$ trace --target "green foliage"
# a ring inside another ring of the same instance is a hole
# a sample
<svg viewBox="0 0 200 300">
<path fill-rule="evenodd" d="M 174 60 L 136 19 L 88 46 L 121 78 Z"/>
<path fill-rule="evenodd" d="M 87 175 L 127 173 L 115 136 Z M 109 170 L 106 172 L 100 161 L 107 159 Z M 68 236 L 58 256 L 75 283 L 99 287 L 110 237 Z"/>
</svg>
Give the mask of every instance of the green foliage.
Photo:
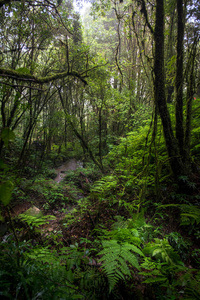
<svg viewBox="0 0 200 300">
<path fill-rule="evenodd" d="M 77 194 L 81 191 L 73 184 L 57 184 L 57 182 L 51 180 L 47 180 L 46 178 L 41 175 L 39 175 L 35 178 L 34 182 L 31 180 L 26 180 L 25 178 L 21 184 L 22 188 L 26 190 L 28 194 L 34 194 L 38 197 L 43 200 L 43 208 L 47 210 L 54 208 L 58 208 L 59 209 L 63 208 L 71 202 L 75 202 L 77 197 Z"/>
<path fill-rule="evenodd" d="M 2 170 L 4 171 L 0 173 L 1 184 L 0 182 L 0 221 L 4 219 L 3 218 L 1 214 L 1 206 L 8 206 L 11 200 L 15 185 L 14 184 L 14 178 L 11 178 L 13 177 L 9 175 L 8 177 L 7 172 L 9 169 L 7 165 L 0 159 L 0 170 Z M 10 179 L 7 178 L 11 177 L 10 178 Z"/>
<path fill-rule="evenodd" d="M 20 243 L 18 247 L 13 241 L 1 245 L 0 252 L 0 293 L 1 297 L 6 297 L 10 299 L 45 299 L 43 300 L 52 299 L 83 299 L 83 295 L 80 294 L 78 289 L 72 282 L 64 264 L 61 263 L 61 257 L 63 261 L 63 257 L 56 256 L 54 251 L 52 251 L 46 248 L 38 249 L 37 248 L 32 251 L 30 243 Z"/>
<path fill-rule="evenodd" d="M 160 208 L 170 207 L 174 207 L 179 209 L 180 211 L 180 225 L 183 226 L 187 226 L 189 229 L 189 233 L 193 232 L 196 237 L 199 238 L 200 234 L 199 224 L 200 222 L 200 210 L 198 206 L 197 205 L 181 204 L 168 204 L 164 205 L 161 205 Z"/>
<path fill-rule="evenodd" d="M 72 210 L 68 211 L 68 212 L 65 216 L 62 221 L 64 227 L 65 225 L 66 229 L 68 227 L 72 224 L 76 222 L 78 218 L 77 216 L 77 212 L 78 212 L 77 208 L 73 208 Z"/>
<path fill-rule="evenodd" d="M 192 259 L 195 263 L 195 264 L 199 269 L 200 265 L 200 259 L 199 261 L 200 253 L 200 249 L 194 249 L 191 254 Z"/>
<path fill-rule="evenodd" d="M 77 203 L 79 208 L 79 212 L 81 215 L 87 212 L 91 203 L 87 197 L 83 197 L 84 198 L 80 198 L 78 201 L 77 199 Z"/>
<path fill-rule="evenodd" d="M 157 261 L 158 260 L 162 262 L 166 263 L 170 265 L 183 265 L 178 254 L 177 254 L 169 243 L 167 239 L 161 239 L 155 238 L 155 242 L 148 243 L 144 248 L 143 251 L 146 255 L 150 255 L 151 257 L 155 257 Z"/>
<path fill-rule="evenodd" d="M 117 177 L 110 175 L 111 176 L 106 176 L 97 181 L 96 181 L 91 190 L 91 194 L 96 195 L 100 196 L 98 197 L 102 197 L 104 196 L 112 193 L 116 189 L 118 181 L 117 182 Z"/>
<path fill-rule="evenodd" d="M 181 234 L 177 232 L 172 232 L 165 236 L 168 240 L 169 243 L 178 254 L 180 255 L 181 259 L 185 260 L 187 259 L 189 254 L 188 252 L 191 245 L 191 242 L 183 238 Z"/>
<path fill-rule="evenodd" d="M 13 131 L 9 128 L 3 128 L 1 132 L 0 137 L 3 141 L 6 147 L 8 147 L 8 145 L 10 141 L 14 141 L 15 137 L 15 135 Z"/>
<path fill-rule="evenodd" d="M 112 239 L 116 239 L 119 242 L 126 242 L 139 246 L 143 243 L 148 241 L 149 239 L 153 237 L 154 233 L 153 234 L 154 227 L 149 224 L 146 223 L 144 216 L 144 212 L 142 211 L 143 212 L 137 214 L 133 214 L 132 218 L 127 220 L 122 219 L 120 216 L 116 216 L 117 222 L 113 223 L 112 226 L 113 231 L 105 232 L 106 236 Z"/>
<path fill-rule="evenodd" d="M 133 267 L 139 270 L 139 274 L 144 277 L 144 283 L 152 286 L 158 296 L 159 299 L 174 299 L 178 292 L 178 290 L 182 288 L 182 293 L 187 296 L 187 289 L 191 290 L 191 286 L 195 286 L 198 285 L 198 279 L 190 275 L 190 280 L 187 272 L 192 272 L 186 267 L 184 265 L 181 259 L 189 259 L 187 254 L 190 248 L 190 243 L 185 240 L 181 235 L 176 232 L 170 234 L 163 238 L 158 238 L 159 231 L 153 226 L 146 223 L 143 211 L 139 214 L 134 214 L 132 219 L 126 219 L 120 216 L 116 216 L 116 221 L 112 226 L 112 230 L 110 231 L 102 230 L 102 244 L 104 249 L 100 252 L 103 269 L 108 279 L 110 292 L 117 286 L 119 281 L 126 282 L 131 275 L 134 276 L 133 272 Z M 166 293 L 166 297 L 161 297 L 162 293 Z M 198 254 L 194 253 L 197 260 Z M 142 244 L 142 249 L 140 248 Z"/>
<path fill-rule="evenodd" d="M 199 153 L 200 146 L 199 142 L 200 136 L 200 126 L 199 109 L 200 111 L 199 102 L 197 98 L 196 101 L 193 101 L 192 125 L 191 140 L 191 153 L 193 157 L 195 163 L 196 162 L 198 165 L 198 161 L 200 157 L 199 155 L 200 151 Z"/>
<path fill-rule="evenodd" d="M 21 220 L 27 223 L 31 230 L 34 228 L 37 228 L 43 225 L 48 224 L 49 224 L 50 219 L 51 220 L 55 220 L 56 218 L 55 216 L 49 215 L 42 216 L 38 215 L 34 216 L 32 215 L 20 214 L 19 217 Z"/>
<path fill-rule="evenodd" d="M 45 197 L 47 201 L 50 205 L 54 205 L 54 203 L 58 201 L 61 202 L 66 200 L 65 196 L 58 190 L 57 190 L 51 189 L 53 190 L 46 190 L 43 194 Z"/>
<path fill-rule="evenodd" d="M 142 267 L 144 271 L 141 271 L 140 274 L 141 275 L 145 276 L 147 278 L 142 282 L 149 284 L 155 284 L 159 283 L 162 284 L 167 282 L 168 284 L 169 282 L 167 275 L 168 274 L 172 271 L 174 271 L 171 266 L 169 267 L 167 267 L 167 273 L 166 270 L 166 263 L 162 262 L 156 262 L 154 261 L 150 258 L 146 257 L 144 262 L 141 265 L 141 269 Z"/>
<path fill-rule="evenodd" d="M 126 277 L 130 277 L 131 275 L 131 271 L 129 266 L 139 269 L 139 265 L 137 255 L 143 256 L 143 254 L 139 248 L 133 245 L 126 242 L 126 243 L 121 244 L 116 240 L 111 240 L 107 241 L 102 241 L 102 245 L 104 249 L 97 254 L 102 256 L 99 260 L 103 262 L 102 266 L 107 277 L 108 277 L 109 287 L 109 289 L 110 293 L 119 280 L 125 280 Z"/>
<path fill-rule="evenodd" d="M 161 193 L 161 188 L 165 183 L 169 175 L 167 155 L 164 140 L 161 134 L 161 126 L 159 121 L 156 137 L 153 134 L 153 128 L 148 126 L 140 127 L 134 132 L 129 132 L 125 138 L 121 138 L 120 144 L 112 149 L 108 155 L 108 159 L 111 165 L 115 167 L 114 171 L 114 175 L 118 177 L 118 181 L 123 190 L 123 194 L 120 198 L 121 203 L 130 211 L 129 205 L 127 199 L 131 199 L 136 204 L 135 209 L 137 210 L 145 204 L 146 199 L 147 188 L 149 193 L 153 192 L 159 197 Z"/>
<path fill-rule="evenodd" d="M 57 175 L 58 174 L 54 171 L 56 170 L 48 169 L 46 170 L 45 171 L 44 175 L 48 178 L 55 179 Z"/>
<path fill-rule="evenodd" d="M 150 284 L 154 289 L 156 293 L 158 299 L 177 299 L 178 294 L 184 299 L 199 299 L 200 295 L 199 282 L 199 272 L 196 273 L 196 270 L 187 268 L 179 264 L 169 264 L 165 262 L 157 261 L 153 260 L 149 257 L 145 257 L 145 261 L 141 264 L 141 268 L 146 269 L 139 274 L 147 278 L 142 283 Z"/>
<path fill-rule="evenodd" d="M 188 178 L 188 176 L 179 176 L 179 178 L 177 178 L 189 187 L 187 188 L 195 189 L 195 183 Z"/>
<path fill-rule="evenodd" d="M 196 222 L 197 226 L 200 222 L 200 210 L 197 206 L 191 205 L 190 205 L 183 204 L 178 207 L 181 209 L 181 225 L 194 225 Z"/>
<path fill-rule="evenodd" d="M 24 74 L 30 74 L 30 70 L 28 68 L 22 67 L 15 70 L 18 72 Z"/>
<path fill-rule="evenodd" d="M 144 218 L 143 213 L 135 214 L 132 219 L 126 220 L 118 215 L 117 220 L 112 226 L 113 230 L 111 231 L 102 231 L 103 237 L 102 245 L 104 249 L 97 255 L 103 255 L 100 260 L 103 262 L 103 268 L 108 279 L 109 286 L 110 292 L 111 292 L 120 279 L 124 281 L 130 277 L 132 273 L 133 269 L 132 268 L 140 269 L 138 257 L 142 257 L 144 256 L 143 252 L 140 247 L 144 240 L 145 236 L 143 229 L 148 230 L 147 225 Z M 104 240 L 106 236 L 107 240 Z"/>
<path fill-rule="evenodd" d="M 14 190 L 14 185 L 12 181 L 6 181 L 6 182 L 1 184 L 0 187 L 0 199 L 4 206 L 7 206 L 10 202 L 12 194 L 13 188 Z"/>
<path fill-rule="evenodd" d="M 116 147 L 114 147 L 112 151 L 110 151 L 108 158 L 109 159 L 111 163 L 115 162 L 116 170 L 125 175 L 127 175 L 131 172 L 142 170 L 141 167 L 143 167 L 142 159 L 143 159 L 145 147 L 145 143 L 149 128 L 147 125 L 146 127 L 138 129 L 138 131 L 136 132 L 129 132 L 126 138 L 121 138 L 120 144 Z"/>
<path fill-rule="evenodd" d="M 144 247 L 143 252 L 146 256 L 144 262 L 140 265 L 144 269 L 140 274 L 148 278 L 144 279 L 144 283 L 150 284 L 158 287 L 157 285 L 159 282 L 159 288 L 157 288 L 157 291 L 159 299 L 176 299 L 178 293 L 184 294 L 184 299 L 189 299 L 187 292 L 188 288 L 194 296 L 196 294 L 191 291 L 191 286 L 198 286 L 198 279 L 192 276 L 193 271 L 185 267 L 178 254 L 175 250 L 179 250 L 180 255 L 183 250 L 182 246 L 176 245 L 176 249 L 174 250 L 166 238 L 161 239 L 155 238 L 153 242 L 149 243 Z M 171 242 L 176 240 L 176 243 L 178 243 L 180 239 L 180 235 L 176 233 L 168 235 L 171 237 Z M 160 296 L 164 294 L 163 293 L 163 287 L 166 291 L 166 297 Z M 182 245 L 184 245 L 186 251 L 185 243 L 182 239 Z"/>
<path fill-rule="evenodd" d="M 148 39 L 140 40 L 141 20 L 133 1 L 103 1 L 93 1 L 93 9 L 99 17 L 92 21 L 88 15 L 85 19 L 86 37 L 90 46 L 83 44 L 78 14 L 74 13 L 72 1 L 67 1 L 63 5 L 60 0 L 55 11 L 48 6 L 39 7 L 30 1 L 17 2 L 0 10 L 0 34 L 4 47 L 0 54 L 4 77 L 10 69 L 10 77 L 5 77 L 0 87 L 1 109 L 0 125 L 2 128 L 0 138 L 7 148 L 2 150 L 3 158 L 13 167 L 20 157 L 22 180 L 12 180 L 6 170 L 3 161 L 0 161 L 0 168 L 4 170 L 1 175 L 0 196 L 2 207 L 9 205 L 12 197 L 14 205 L 28 200 L 41 204 L 42 209 L 63 212 L 58 217 L 59 229 L 45 234 L 45 240 L 36 236 L 29 242 L 21 243 L 20 227 L 16 233 L 10 219 L 11 235 L 3 238 L 0 247 L 0 296 L 11 299 L 118 299 L 121 295 L 114 296 L 114 291 L 120 290 L 124 283 L 128 289 L 129 278 L 133 286 L 139 270 L 145 284 L 152 285 L 157 299 L 199 299 L 199 272 L 190 267 L 199 266 L 199 249 L 176 231 L 165 235 L 168 220 L 175 219 L 178 215 L 166 215 L 163 203 L 180 203 L 170 205 L 180 209 L 180 218 L 176 221 L 191 235 L 191 239 L 197 242 L 200 235 L 200 210 L 198 205 L 190 205 L 190 199 L 197 200 L 198 184 L 190 181 L 190 177 L 184 176 L 180 178 L 193 192 L 192 196 L 176 194 L 173 199 L 171 191 L 175 188 L 169 180 L 171 175 L 162 126 L 160 119 L 156 120 L 152 96 L 152 83 L 149 66 L 152 64 L 151 49 Z M 87 144 L 97 162 L 99 158 L 104 167 L 104 176 L 91 164 L 86 168 L 67 173 L 63 182 L 58 184 L 46 179 L 55 177 L 53 167 L 70 157 L 88 158 Z M 195 101 L 193 108 L 191 150 L 195 163 L 200 158 L 199 153 L 200 123 L 198 101 Z M 35 233 L 51 220 L 55 220 L 55 216 L 31 215 L 22 214 L 18 217 Z M 174 82 L 176 56 L 171 56 L 165 65 L 167 72 L 166 77 L 167 85 Z M 50 84 L 34 85 L 37 77 L 56 79 L 58 73 L 59 78 Z M 174 103 L 168 105 L 173 131 L 175 128 Z M 166 8 L 167 16 L 175 12 L 172 1 L 167 1 Z M 141 49 L 139 57 L 133 33 L 136 29 Z M 34 141 L 45 142 L 41 150 L 32 149 Z M 165 38 L 171 40 L 169 24 L 166 23 Z M 93 222 L 96 241 L 87 222 Z M 20 84 L 21 79 L 32 79 L 31 84 Z M 148 15 L 154 19 L 154 12 L 147 9 Z M 100 213 L 104 224 L 96 222 Z M 86 77 L 88 85 L 83 86 L 79 79 L 83 81 Z M 114 5 L 113 11 L 105 12 L 105 8 L 109 10 Z M 70 239 L 77 241 L 70 246 Z M 134 19 L 140 26 L 134 27 Z M 63 73 L 67 74 L 67 78 L 61 78 Z M 81 240 L 82 232 L 87 238 Z M 14 84 L 16 75 L 19 82 Z M 187 263 L 185 268 L 181 260 Z M 14 235 L 16 242 L 11 241 Z M 144 207 L 147 218 L 144 217 Z M 23 45 L 23 52 L 19 45 Z"/>
</svg>

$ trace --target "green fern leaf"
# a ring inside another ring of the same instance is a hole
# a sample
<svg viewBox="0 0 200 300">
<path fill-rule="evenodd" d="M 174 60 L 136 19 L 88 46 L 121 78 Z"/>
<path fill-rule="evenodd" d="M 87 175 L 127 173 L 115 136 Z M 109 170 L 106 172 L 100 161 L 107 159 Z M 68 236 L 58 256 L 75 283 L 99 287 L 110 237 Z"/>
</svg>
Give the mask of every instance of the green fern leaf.
<svg viewBox="0 0 200 300">
<path fill-rule="evenodd" d="M 135 246 L 128 243 L 121 244 L 116 241 L 118 240 L 111 240 L 107 241 L 103 241 L 102 244 L 104 249 L 97 254 L 103 256 L 99 259 L 104 263 L 102 265 L 108 279 L 110 293 L 119 280 L 125 280 L 125 276 L 131 277 L 131 272 L 129 266 L 136 267 L 134 268 L 140 269 L 139 265 L 138 260 L 136 256 L 133 252 L 142 256 L 143 256 L 143 254 L 141 250 Z"/>
<path fill-rule="evenodd" d="M 134 245 L 127 243 L 123 244 L 127 246 L 125 247 L 129 250 L 131 250 L 136 253 L 142 256 L 144 256 L 143 252 L 137 247 Z"/>
<path fill-rule="evenodd" d="M 162 261 L 167 263 L 170 265 L 183 265 L 178 254 L 176 253 L 169 243 L 167 239 L 161 239 L 155 238 L 155 242 L 147 244 L 147 245 L 143 250 L 145 254 L 153 256 L 157 259 L 161 259 Z"/>
<path fill-rule="evenodd" d="M 117 184 L 117 178 L 113 176 L 105 176 L 100 180 L 96 182 L 95 183 L 92 188 L 91 191 L 91 193 L 101 195 L 105 195 L 105 194 L 110 192 L 116 188 Z"/>
</svg>

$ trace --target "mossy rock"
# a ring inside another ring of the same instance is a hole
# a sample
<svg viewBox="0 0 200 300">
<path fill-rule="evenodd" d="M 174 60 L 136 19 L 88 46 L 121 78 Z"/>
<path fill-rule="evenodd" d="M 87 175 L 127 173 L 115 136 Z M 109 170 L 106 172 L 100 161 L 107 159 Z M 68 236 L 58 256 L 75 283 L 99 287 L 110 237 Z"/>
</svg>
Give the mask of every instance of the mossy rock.
<svg viewBox="0 0 200 300">
<path fill-rule="evenodd" d="M 43 216 L 43 215 L 40 209 L 39 209 L 35 206 L 34 206 L 30 208 L 23 213 L 24 214 L 30 216 L 40 217 Z"/>
</svg>

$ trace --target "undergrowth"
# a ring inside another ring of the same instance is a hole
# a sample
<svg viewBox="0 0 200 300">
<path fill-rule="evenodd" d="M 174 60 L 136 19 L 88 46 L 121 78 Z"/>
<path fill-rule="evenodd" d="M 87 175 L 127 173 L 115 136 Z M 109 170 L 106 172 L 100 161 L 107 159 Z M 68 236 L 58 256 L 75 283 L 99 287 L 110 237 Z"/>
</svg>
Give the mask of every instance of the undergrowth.
<svg viewBox="0 0 200 300">
<path fill-rule="evenodd" d="M 104 157 L 106 167 L 104 175 L 91 164 L 84 168 L 68 173 L 63 181 L 59 185 L 48 178 L 54 176 L 52 171 L 20 179 L 10 175 L 5 166 L 1 165 L 3 171 L 1 176 L 2 182 L 0 192 L 3 212 L 8 229 L 1 239 L 0 250 L 0 296 L 6 299 L 111 299 L 123 299 L 124 295 L 129 299 L 200 299 L 200 257 L 199 244 L 200 232 L 199 177 L 182 178 L 190 188 L 190 193 L 182 193 L 172 179 L 160 123 L 158 122 L 157 133 L 154 137 L 152 127 L 137 127 L 135 131 L 122 138 L 119 144 L 111 147 L 108 156 Z M 25 229 L 29 234 L 22 233 L 24 229 L 19 222 L 15 224 L 11 216 L 12 206 L 17 200 L 21 203 L 28 202 L 32 205 L 39 206 L 44 214 L 37 217 L 24 214 L 19 216 L 20 221 L 26 224 Z M 195 120 L 196 129 L 193 133 L 191 154 L 195 155 L 198 151 L 199 120 Z M 48 225 L 50 219 L 57 222 L 57 227 L 50 232 L 41 231 L 42 227 Z M 193 157 L 194 162 L 198 159 Z"/>
</svg>

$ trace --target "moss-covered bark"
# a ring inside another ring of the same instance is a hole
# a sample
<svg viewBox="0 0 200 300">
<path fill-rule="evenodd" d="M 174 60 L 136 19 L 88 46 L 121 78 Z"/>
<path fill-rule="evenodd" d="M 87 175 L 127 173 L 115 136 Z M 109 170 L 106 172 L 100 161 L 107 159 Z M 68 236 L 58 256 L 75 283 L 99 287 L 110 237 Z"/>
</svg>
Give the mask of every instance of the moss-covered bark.
<svg viewBox="0 0 200 300">
<path fill-rule="evenodd" d="M 26 81 L 35 83 L 40 84 L 48 83 L 55 80 L 64 78 L 69 76 L 73 76 L 79 79 L 85 84 L 87 84 L 86 79 L 85 81 L 84 76 L 82 76 L 77 72 L 73 71 L 71 72 L 67 71 L 59 73 L 44 77 L 35 76 L 30 74 L 19 72 L 15 70 L 3 68 L 0 68 L 0 77 L 3 77 L 10 78 L 22 81 Z"/>
<path fill-rule="evenodd" d="M 156 20 L 154 33 L 155 47 L 154 72 L 155 77 L 154 86 L 154 92 L 155 102 L 158 108 L 162 123 L 166 145 L 168 153 L 170 165 L 173 172 L 176 177 L 183 175 L 185 171 L 181 156 L 179 154 L 179 149 L 178 144 L 173 132 L 170 116 L 167 105 L 165 91 L 165 81 L 164 58 L 164 0 L 156 0 Z"/>
<path fill-rule="evenodd" d="M 184 83 L 183 76 L 183 51 L 184 29 L 184 21 L 183 4 L 183 0 L 177 0 L 177 8 L 178 26 L 177 31 L 178 29 L 177 37 L 176 58 L 176 75 L 175 82 L 176 100 L 175 98 L 176 106 L 176 137 L 179 145 L 180 153 L 182 156 L 184 153 L 184 138 L 183 117 L 183 81 Z"/>
</svg>

